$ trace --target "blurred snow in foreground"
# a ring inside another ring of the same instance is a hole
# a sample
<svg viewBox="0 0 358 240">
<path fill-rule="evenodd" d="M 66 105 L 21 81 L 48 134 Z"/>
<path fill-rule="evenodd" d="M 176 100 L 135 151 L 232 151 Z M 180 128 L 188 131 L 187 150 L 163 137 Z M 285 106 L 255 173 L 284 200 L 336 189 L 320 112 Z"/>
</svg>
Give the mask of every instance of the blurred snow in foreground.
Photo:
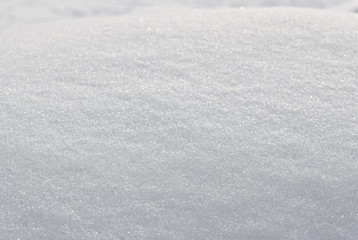
<svg viewBox="0 0 358 240">
<path fill-rule="evenodd" d="M 135 12 L 151 12 L 160 9 L 167 8 L 171 11 L 176 8 L 216 8 L 239 7 L 255 7 L 290 6 L 301 7 L 328 8 L 349 11 L 357 11 L 358 7 L 358 0 L 0 0 L 0 28 L 10 24 L 19 23 L 25 23 L 42 22 L 66 18 L 90 17 L 99 16 L 115 16 L 127 14 Z"/>
<path fill-rule="evenodd" d="M 0 239 L 282 239 L 355 239 L 358 235 L 358 86 L 357 82 L 358 42 L 358 15 L 317 10 L 273 9 L 258 10 L 199 10 L 156 16 L 105 18 L 61 21 L 8 28 L 0 33 Z"/>
</svg>

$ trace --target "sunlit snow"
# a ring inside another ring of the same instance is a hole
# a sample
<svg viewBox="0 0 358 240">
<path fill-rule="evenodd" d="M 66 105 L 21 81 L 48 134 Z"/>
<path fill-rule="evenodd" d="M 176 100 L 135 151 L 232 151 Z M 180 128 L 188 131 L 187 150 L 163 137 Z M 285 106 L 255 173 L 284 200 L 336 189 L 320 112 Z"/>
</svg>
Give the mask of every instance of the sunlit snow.
<svg viewBox="0 0 358 240">
<path fill-rule="evenodd" d="M 355 240 L 358 233 L 358 15 L 321 10 L 271 8 L 261 9 L 182 10 L 175 13 L 72 20 L 5 28 L 0 34 L 0 239 L 248 239 L 263 240 L 297 239 L 304 240 L 339 239 Z"/>
</svg>

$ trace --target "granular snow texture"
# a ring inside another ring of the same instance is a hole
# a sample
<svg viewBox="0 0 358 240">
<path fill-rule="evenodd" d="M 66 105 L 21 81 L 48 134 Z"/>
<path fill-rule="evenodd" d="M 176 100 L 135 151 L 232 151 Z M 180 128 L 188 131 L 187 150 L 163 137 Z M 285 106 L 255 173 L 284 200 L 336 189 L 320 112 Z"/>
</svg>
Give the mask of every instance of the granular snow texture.
<svg viewBox="0 0 358 240">
<path fill-rule="evenodd" d="M 316 10 L 297 10 L 285 8 L 269 9 L 183 11 L 175 15 L 109 18 L 61 21 L 10 28 L 0 32 L 0 239 L 228 239 L 283 240 L 356 239 L 358 232 L 358 15 Z"/>
</svg>

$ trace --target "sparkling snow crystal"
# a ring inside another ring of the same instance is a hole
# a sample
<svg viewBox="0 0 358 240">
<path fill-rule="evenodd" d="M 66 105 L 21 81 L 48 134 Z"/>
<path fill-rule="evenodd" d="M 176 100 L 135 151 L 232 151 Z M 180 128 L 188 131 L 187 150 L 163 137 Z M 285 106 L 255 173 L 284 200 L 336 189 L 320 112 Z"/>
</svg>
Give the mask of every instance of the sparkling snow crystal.
<svg viewBox="0 0 358 240">
<path fill-rule="evenodd" d="M 309 240 L 334 239 L 357 240 L 358 229 L 358 15 L 306 9 L 273 8 L 269 9 L 204 10 L 182 11 L 175 14 L 149 15 L 61 21 L 8 28 L 0 33 L 0 239 L 202 239 Z"/>
</svg>

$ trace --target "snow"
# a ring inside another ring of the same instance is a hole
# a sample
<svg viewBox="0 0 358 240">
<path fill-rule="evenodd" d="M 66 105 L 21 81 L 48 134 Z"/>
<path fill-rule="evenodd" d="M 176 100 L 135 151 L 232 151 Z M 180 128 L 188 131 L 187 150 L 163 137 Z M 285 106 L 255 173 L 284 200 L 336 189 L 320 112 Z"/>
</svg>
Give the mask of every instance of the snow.
<svg viewBox="0 0 358 240">
<path fill-rule="evenodd" d="M 344 11 L 348 11 L 358 13 L 358 1 L 350 1 L 346 3 L 338 6 L 337 9 L 338 10 Z"/>
<path fill-rule="evenodd" d="M 0 31 L 0 239 L 293 239 L 355 239 L 358 234 L 358 86 L 357 82 L 358 42 L 358 15 L 320 10 L 281 8 L 252 9 L 182 10 L 175 14 L 169 13 L 59 21 L 7 28 Z"/>
<path fill-rule="evenodd" d="M 46 22 L 51 20 L 64 19 L 83 17 L 110 16 L 114 16 L 145 12 L 154 13 L 167 9 L 166 11 L 172 11 L 179 8 L 205 8 L 240 7 L 256 7 L 289 6 L 302 7 L 327 8 L 348 11 L 357 11 L 358 0 L 189 0 L 98 0 L 0 0 L 0 29 L 12 24 L 25 23 L 31 23 Z"/>
</svg>

